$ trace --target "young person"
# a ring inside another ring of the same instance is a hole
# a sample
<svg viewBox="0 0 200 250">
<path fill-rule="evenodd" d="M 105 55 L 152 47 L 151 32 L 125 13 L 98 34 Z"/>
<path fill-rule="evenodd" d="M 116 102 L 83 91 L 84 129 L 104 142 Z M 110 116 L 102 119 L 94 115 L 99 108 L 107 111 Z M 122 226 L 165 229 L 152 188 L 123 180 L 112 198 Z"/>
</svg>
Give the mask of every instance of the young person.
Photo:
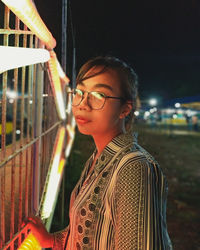
<svg viewBox="0 0 200 250">
<path fill-rule="evenodd" d="M 82 66 L 78 75 L 76 89 L 71 92 L 73 112 L 79 131 L 84 134 L 92 136 L 96 145 L 96 149 L 86 163 L 81 176 L 71 195 L 70 208 L 70 225 L 62 231 L 51 234 L 47 232 L 37 217 L 29 218 L 29 225 L 43 247 L 51 247 L 59 250 L 63 249 L 72 250 L 76 249 L 99 250 L 128 250 L 132 249 L 145 250 L 171 250 L 172 246 L 168 235 L 166 223 L 166 211 L 167 185 L 165 177 L 157 163 L 149 153 L 139 146 L 134 135 L 131 131 L 132 116 L 136 106 L 137 88 L 137 77 L 132 68 L 117 58 L 106 56 L 92 59 Z"/>
</svg>

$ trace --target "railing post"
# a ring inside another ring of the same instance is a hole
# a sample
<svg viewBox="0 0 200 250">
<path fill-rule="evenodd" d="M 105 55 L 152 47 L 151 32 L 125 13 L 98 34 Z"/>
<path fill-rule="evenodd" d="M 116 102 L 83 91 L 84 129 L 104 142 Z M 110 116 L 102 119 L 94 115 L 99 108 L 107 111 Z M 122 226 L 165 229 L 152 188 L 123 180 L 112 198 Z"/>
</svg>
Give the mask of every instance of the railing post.
<svg viewBox="0 0 200 250">
<path fill-rule="evenodd" d="M 34 120 L 35 122 L 35 126 L 34 137 L 37 137 L 41 135 L 42 131 L 42 127 L 43 103 L 43 97 L 44 77 L 44 73 L 42 68 L 41 65 L 37 65 L 36 70 L 36 82 L 35 103 L 35 116 Z M 33 211 L 34 213 L 38 212 L 40 196 L 40 191 L 41 193 L 40 186 L 40 179 L 41 151 L 41 138 L 35 143 L 34 147 L 33 154 L 33 205 Z M 37 46 L 40 47 L 42 46 Z"/>
</svg>

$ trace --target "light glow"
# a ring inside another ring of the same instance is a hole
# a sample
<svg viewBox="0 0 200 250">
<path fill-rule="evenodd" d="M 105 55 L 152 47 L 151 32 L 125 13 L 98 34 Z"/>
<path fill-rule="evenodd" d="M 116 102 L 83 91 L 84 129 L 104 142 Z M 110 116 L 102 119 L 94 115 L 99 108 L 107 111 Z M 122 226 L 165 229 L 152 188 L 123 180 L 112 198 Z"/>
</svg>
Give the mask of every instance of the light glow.
<svg viewBox="0 0 200 250">
<path fill-rule="evenodd" d="M 48 50 L 44 49 L 23 48 L 22 48 L 7 46 L 0 46 L 0 73 L 1 73 L 8 70 L 21 67 L 38 63 L 42 63 L 47 62 L 50 58 L 50 54 Z"/>
<path fill-rule="evenodd" d="M 58 74 L 57 60 L 56 55 L 54 51 L 50 51 L 51 58 L 50 59 L 48 62 L 48 66 L 50 74 L 51 80 L 51 84 L 55 100 L 55 102 L 58 114 L 60 119 L 65 120 L 66 118 L 65 104 L 64 102 L 63 93 L 60 80 L 59 73 Z"/>
<path fill-rule="evenodd" d="M 136 111 L 134 112 L 135 116 L 139 116 L 139 111 Z"/>
<path fill-rule="evenodd" d="M 56 139 L 56 143 L 54 147 L 53 159 L 51 163 L 50 169 L 50 175 L 48 179 L 46 192 L 40 213 L 41 213 L 41 218 L 44 219 L 49 218 L 51 214 L 55 199 L 59 190 L 60 183 L 62 178 L 63 168 L 64 168 L 65 160 L 60 158 L 62 157 L 61 156 L 64 144 L 65 135 L 66 131 L 65 127 L 61 127 L 58 132 Z"/>
<path fill-rule="evenodd" d="M 179 103 L 175 103 L 175 107 L 178 108 L 182 105 Z"/>
<path fill-rule="evenodd" d="M 56 57 L 56 61 L 58 73 L 60 78 L 64 83 L 68 84 L 70 80 L 69 79 L 64 72 L 58 60 L 57 59 Z"/>
<path fill-rule="evenodd" d="M 49 49 L 53 49 L 56 45 L 56 41 L 42 20 L 32 0 L 2 0 L 2 1 L 19 19 L 37 36 Z"/>
<path fill-rule="evenodd" d="M 30 233 L 22 243 L 18 249 L 19 250 L 25 250 L 29 249 L 30 250 L 40 250 L 42 249 L 38 241 L 35 236 L 31 233 Z"/>
<path fill-rule="evenodd" d="M 149 104 L 152 106 L 155 106 L 157 104 L 157 100 L 154 98 L 153 98 L 149 100 Z"/>
<path fill-rule="evenodd" d="M 66 158 L 68 158 L 70 154 L 72 147 L 75 136 L 75 129 L 76 123 L 74 117 L 72 117 L 71 124 L 67 124 L 67 128 L 68 136 L 67 144 L 66 148 L 65 153 Z"/>
</svg>

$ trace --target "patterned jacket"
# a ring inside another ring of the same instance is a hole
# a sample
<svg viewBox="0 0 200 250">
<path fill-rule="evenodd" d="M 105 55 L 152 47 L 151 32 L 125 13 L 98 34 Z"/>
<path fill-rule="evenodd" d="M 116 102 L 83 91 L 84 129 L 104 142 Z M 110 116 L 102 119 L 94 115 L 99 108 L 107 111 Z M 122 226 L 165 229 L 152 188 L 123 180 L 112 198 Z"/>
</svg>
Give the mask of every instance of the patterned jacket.
<svg viewBox="0 0 200 250">
<path fill-rule="evenodd" d="M 135 136 L 129 133 L 118 135 L 105 148 L 97 160 L 93 170 L 89 175 L 89 170 L 94 158 L 95 152 L 86 163 L 80 179 L 72 192 L 70 204 L 70 225 L 65 229 L 54 234 L 55 238 L 54 250 L 58 249 L 77 250 L 139 250 L 172 250 L 171 242 L 168 235 L 166 223 L 167 182 L 158 164 L 148 152 L 138 145 Z"/>
</svg>

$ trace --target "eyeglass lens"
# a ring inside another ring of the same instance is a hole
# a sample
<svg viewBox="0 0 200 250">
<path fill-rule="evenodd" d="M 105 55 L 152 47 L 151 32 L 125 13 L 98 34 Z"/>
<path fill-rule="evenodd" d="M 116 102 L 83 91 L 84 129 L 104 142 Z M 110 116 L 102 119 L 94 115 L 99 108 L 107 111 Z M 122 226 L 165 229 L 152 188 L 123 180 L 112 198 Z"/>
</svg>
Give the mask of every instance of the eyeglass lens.
<svg viewBox="0 0 200 250">
<path fill-rule="evenodd" d="M 88 92 L 87 99 L 88 105 L 93 109 L 101 109 L 103 106 L 105 102 L 105 98 L 103 94 L 98 92 Z M 72 105 L 74 106 L 78 106 L 80 104 L 84 97 L 84 92 L 80 90 L 76 89 L 73 91 L 72 100 Z"/>
</svg>

